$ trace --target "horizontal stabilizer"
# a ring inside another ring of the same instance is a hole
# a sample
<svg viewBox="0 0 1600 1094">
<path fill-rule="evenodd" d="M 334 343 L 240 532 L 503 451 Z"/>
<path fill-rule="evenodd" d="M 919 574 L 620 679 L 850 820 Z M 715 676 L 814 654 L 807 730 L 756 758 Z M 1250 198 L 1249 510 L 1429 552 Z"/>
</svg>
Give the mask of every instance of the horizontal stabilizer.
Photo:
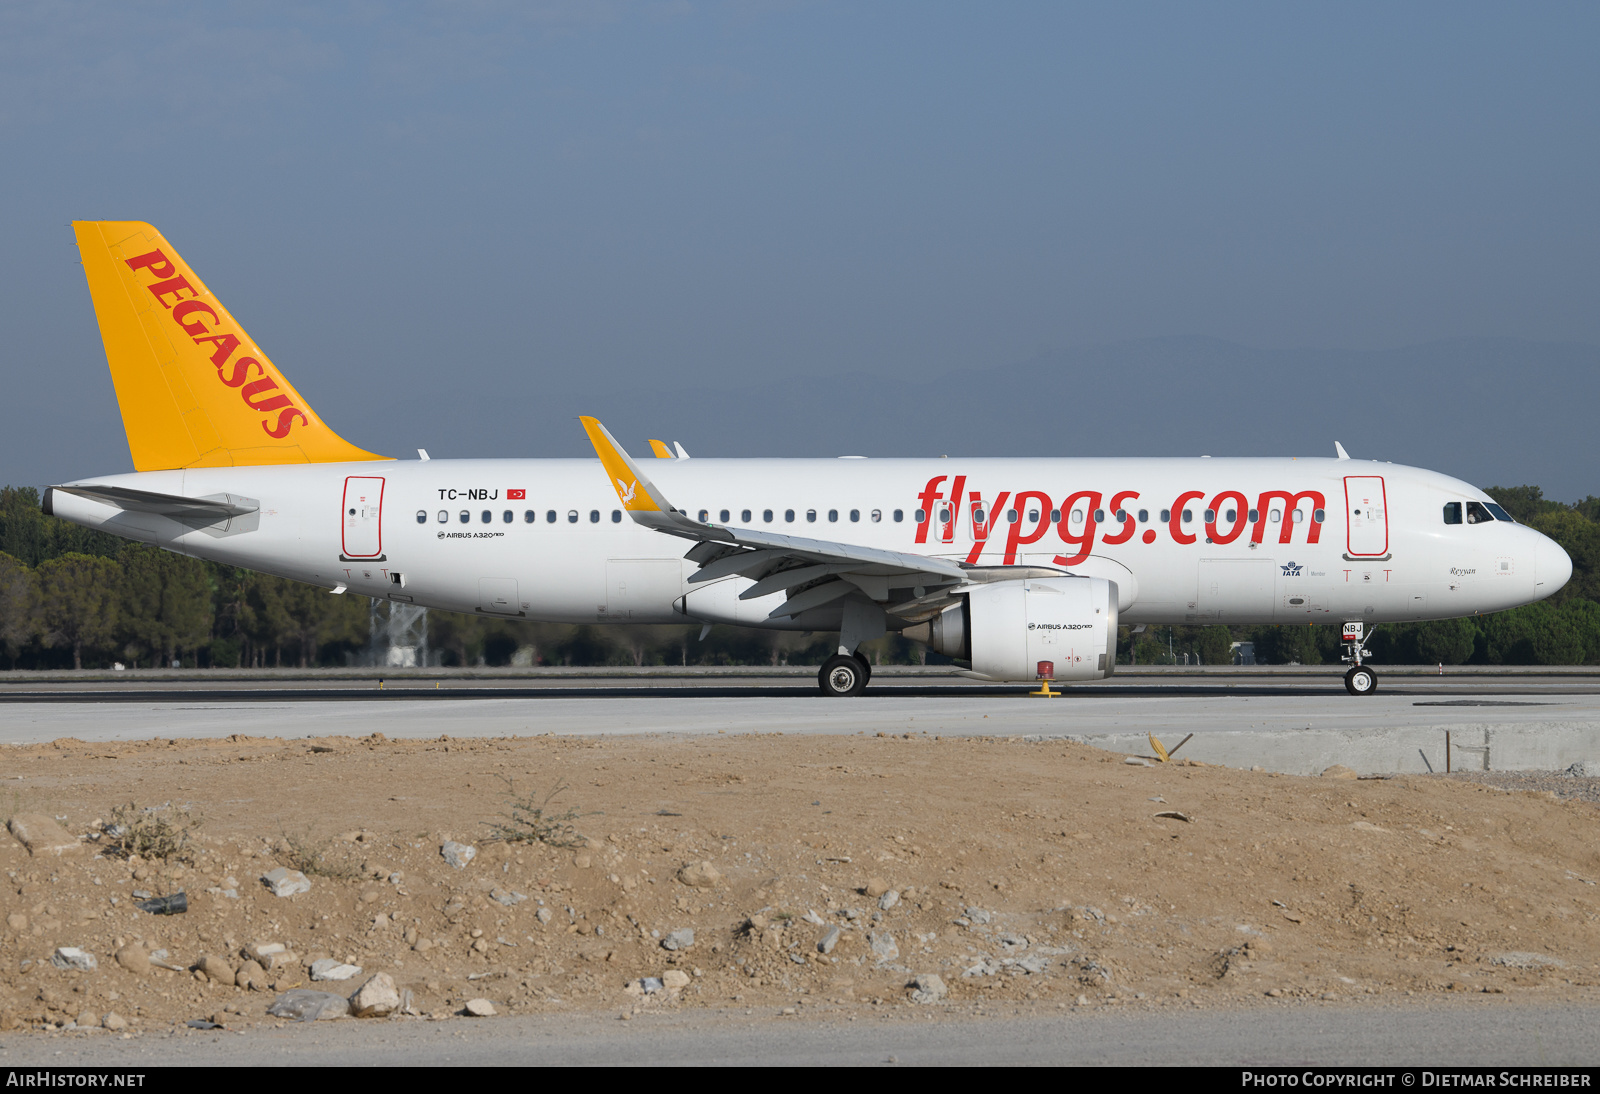
<svg viewBox="0 0 1600 1094">
<path fill-rule="evenodd" d="M 71 494 L 127 511 L 155 514 L 188 523 L 212 524 L 258 512 L 261 506 L 258 501 L 229 494 L 222 494 L 196 498 L 101 484 L 76 484 L 48 488 L 43 507 L 47 515 L 51 512 L 50 494 L 55 491 Z"/>
</svg>

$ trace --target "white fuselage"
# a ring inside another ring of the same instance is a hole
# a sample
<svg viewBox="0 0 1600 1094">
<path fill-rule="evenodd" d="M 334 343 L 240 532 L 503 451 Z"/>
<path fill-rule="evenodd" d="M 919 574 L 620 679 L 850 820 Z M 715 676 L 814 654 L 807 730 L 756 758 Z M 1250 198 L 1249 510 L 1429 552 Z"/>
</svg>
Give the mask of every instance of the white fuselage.
<svg viewBox="0 0 1600 1094">
<path fill-rule="evenodd" d="M 648 460 L 650 475 L 663 494 L 690 515 L 717 523 L 977 563 L 1045 566 L 1117 580 L 1122 623 L 1284 623 L 1422 620 L 1488 613 L 1547 597 L 1567 580 L 1572 563 L 1558 545 L 1528 527 L 1504 521 L 1445 523 L 1446 503 L 1489 502 L 1474 486 L 1433 472 L 1383 463 L 1327 459 L 710 459 Z M 691 543 L 632 523 L 596 459 L 564 460 L 444 460 L 189 469 L 84 479 L 191 498 L 228 494 L 259 502 L 259 513 L 203 529 L 55 491 L 54 514 L 81 524 L 199 557 L 337 589 L 456 611 L 563 622 L 681 622 L 690 619 L 800 628 L 800 618 L 767 621 L 765 600 L 736 601 L 745 578 L 731 578 L 720 598 L 687 582 L 696 566 L 682 558 Z"/>
</svg>

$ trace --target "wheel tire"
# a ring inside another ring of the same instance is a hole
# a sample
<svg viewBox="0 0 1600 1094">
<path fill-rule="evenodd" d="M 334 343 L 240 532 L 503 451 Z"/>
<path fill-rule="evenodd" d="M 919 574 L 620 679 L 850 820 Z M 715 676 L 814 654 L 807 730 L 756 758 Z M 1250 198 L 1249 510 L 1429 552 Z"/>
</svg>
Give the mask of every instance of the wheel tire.
<svg viewBox="0 0 1600 1094">
<path fill-rule="evenodd" d="M 861 664 L 864 674 L 864 685 L 870 683 L 872 672 L 872 667 L 869 661 L 859 653 L 852 655 Z"/>
<path fill-rule="evenodd" d="M 825 696 L 853 696 L 861 694 L 866 685 L 866 674 L 860 661 L 853 656 L 835 655 L 823 663 L 818 675 L 819 686 Z"/>
<path fill-rule="evenodd" d="M 1350 669 L 1346 674 L 1344 680 L 1347 691 L 1352 695 L 1360 696 L 1373 694 L 1377 687 L 1377 678 L 1375 673 L 1369 668 L 1365 666 L 1358 666 Z"/>
</svg>

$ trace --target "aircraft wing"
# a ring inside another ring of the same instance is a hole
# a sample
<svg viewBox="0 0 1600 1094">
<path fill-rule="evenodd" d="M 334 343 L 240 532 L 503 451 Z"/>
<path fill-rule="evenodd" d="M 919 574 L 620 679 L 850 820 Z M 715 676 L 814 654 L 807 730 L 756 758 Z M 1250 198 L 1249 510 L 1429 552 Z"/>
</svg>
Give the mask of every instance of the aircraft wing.
<svg viewBox="0 0 1600 1094">
<path fill-rule="evenodd" d="M 740 598 L 753 599 L 786 589 L 788 597 L 769 617 L 792 616 L 860 590 L 891 614 L 914 621 L 936 614 L 947 602 L 947 593 L 956 586 L 1005 577 L 1062 576 L 1060 571 L 1028 567 L 975 567 L 936 557 L 696 521 L 671 505 L 597 419 L 580 418 L 625 509 L 635 522 L 661 532 L 697 542 L 684 556 L 701 567 L 689 580 L 692 585 L 738 575 L 756 581 Z"/>
</svg>

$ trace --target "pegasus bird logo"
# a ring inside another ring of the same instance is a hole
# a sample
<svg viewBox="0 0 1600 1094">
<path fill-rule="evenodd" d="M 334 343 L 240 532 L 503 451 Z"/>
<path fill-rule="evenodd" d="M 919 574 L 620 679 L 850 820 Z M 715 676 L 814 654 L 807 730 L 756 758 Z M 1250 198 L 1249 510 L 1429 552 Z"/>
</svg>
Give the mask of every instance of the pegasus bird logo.
<svg viewBox="0 0 1600 1094">
<path fill-rule="evenodd" d="M 631 503 L 635 496 L 637 487 L 637 481 L 630 483 L 625 483 L 620 479 L 616 480 L 619 490 L 620 498 L 624 505 Z"/>
</svg>

